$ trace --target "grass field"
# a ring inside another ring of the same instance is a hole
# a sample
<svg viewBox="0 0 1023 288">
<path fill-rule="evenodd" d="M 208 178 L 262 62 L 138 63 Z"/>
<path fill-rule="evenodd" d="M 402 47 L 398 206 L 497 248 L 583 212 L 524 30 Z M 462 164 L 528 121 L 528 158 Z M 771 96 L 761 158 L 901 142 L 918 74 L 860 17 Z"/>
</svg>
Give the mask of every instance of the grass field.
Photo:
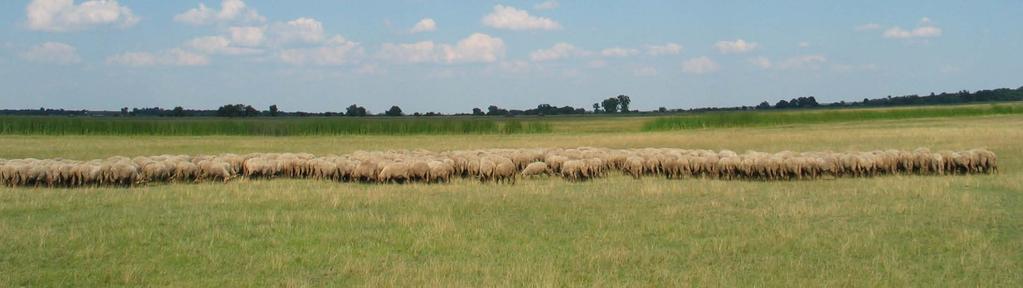
<svg viewBox="0 0 1023 288">
<path fill-rule="evenodd" d="M 555 147 L 666 147 L 774 151 L 909 149 L 924 146 L 934 149 L 988 148 L 999 154 L 1001 173 L 994 175 L 948 176 L 905 176 L 789 182 L 641 179 L 618 176 L 573 184 L 556 178 L 520 181 L 517 185 L 484 184 L 463 180 L 441 185 L 382 185 L 346 184 L 309 180 L 237 181 L 226 184 L 162 185 L 128 188 L 49 189 L 0 187 L 0 286 L 446 286 L 1023 286 L 1023 144 L 1023 115 L 1010 114 L 946 118 L 942 117 L 826 123 L 788 123 L 774 126 L 640 132 L 645 118 L 594 118 L 551 120 L 552 132 L 541 134 L 303 136 L 299 137 L 231 136 L 80 136 L 0 135 L 0 158 L 93 158 L 122 155 L 276 152 L 344 153 L 357 150 Z"/>
</svg>

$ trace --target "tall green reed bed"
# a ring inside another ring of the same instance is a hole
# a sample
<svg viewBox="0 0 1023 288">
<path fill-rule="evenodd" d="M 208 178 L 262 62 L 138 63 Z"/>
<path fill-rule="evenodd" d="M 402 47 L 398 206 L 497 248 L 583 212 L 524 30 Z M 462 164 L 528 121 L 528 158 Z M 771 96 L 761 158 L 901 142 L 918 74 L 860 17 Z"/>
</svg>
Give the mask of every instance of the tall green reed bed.
<svg viewBox="0 0 1023 288">
<path fill-rule="evenodd" d="M 811 124 L 878 120 L 892 120 L 920 118 L 958 117 L 1015 114 L 1023 114 L 1023 104 L 1012 103 L 1010 104 L 973 105 L 947 106 L 935 106 L 904 108 L 861 109 L 849 109 L 789 110 L 761 112 L 711 112 L 688 115 L 656 118 L 645 123 L 642 129 L 646 131 L 681 130 L 686 129 L 772 126 L 798 124 Z"/>
<path fill-rule="evenodd" d="M 0 135 L 146 135 L 169 136 L 234 135 L 281 136 L 312 135 L 402 135 L 425 134 L 501 134 L 546 133 L 551 131 L 550 124 L 542 121 L 524 121 L 507 119 L 453 118 L 329 118 L 325 117 L 311 118 L 115 118 L 81 117 L 6 117 L 0 117 Z"/>
</svg>

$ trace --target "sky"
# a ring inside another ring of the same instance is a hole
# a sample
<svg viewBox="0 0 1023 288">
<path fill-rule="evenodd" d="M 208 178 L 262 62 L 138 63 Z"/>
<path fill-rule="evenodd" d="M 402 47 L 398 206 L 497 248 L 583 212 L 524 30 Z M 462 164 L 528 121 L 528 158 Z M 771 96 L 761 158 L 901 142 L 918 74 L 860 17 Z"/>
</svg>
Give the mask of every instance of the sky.
<svg viewBox="0 0 1023 288">
<path fill-rule="evenodd" d="M 1020 87 L 1023 83 L 1023 1 L 690 1 L 676 0 L 654 1 L 472 1 L 182 0 L 168 1 L 124 0 L 12 0 L 0 4 L 0 108 L 117 110 L 121 107 L 183 107 L 191 109 L 214 109 L 226 103 L 245 103 L 261 109 L 276 103 L 282 111 L 343 111 L 348 105 L 359 104 L 377 113 L 397 104 L 406 111 L 456 113 L 492 105 L 521 109 L 543 104 L 591 108 L 592 103 L 621 94 L 630 95 L 633 109 L 682 108 L 753 105 L 761 102 L 812 96 L 823 102 L 949 91 Z"/>
</svg>

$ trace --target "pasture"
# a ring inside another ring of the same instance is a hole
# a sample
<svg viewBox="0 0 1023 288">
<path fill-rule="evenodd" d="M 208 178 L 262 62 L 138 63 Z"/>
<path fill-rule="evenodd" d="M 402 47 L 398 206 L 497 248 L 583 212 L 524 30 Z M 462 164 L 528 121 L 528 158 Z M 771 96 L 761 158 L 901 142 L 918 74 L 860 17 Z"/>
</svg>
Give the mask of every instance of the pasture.
<svg viewBox="0 0 1023 288">
<path fill-rule="evenodd" d="M 306 179 L 242 179 L 226 183 L 162 184 L 128 187 L 40 188 L 32 187 L 0 187 L 0 286 L 271 286 L 312 287 L 336 285 L 379 286 L 1023 286 L 1023 180 L 1023 117 L 1014 112 L 956 116 L 931 114 L 899 118 L 874 117 L 869 121 L 780 121 L 771 125 L 705 125 L 681 129 L 648 129 L 653 117 L 549 118 L 538 133 L 381 133 L 293 136 L 166 136 L 119 134 L 6 133 L 0 137 L 0 158 L 57 158 L 80 159 L 163 154 L 284 153 L 343 154 L 361 150 L 422 149 L 437 151 L 495 148 L 605 147 L 618 149 L 656 147 L 744 151 L 862 151 L 926 147 L 936 150 L 988 149 L 998 154 L 999 174 L 936 176 L 893 175 L 878 177 L 791 181 L 730 181 L 702 178 L 680 179 L 644 177 L 637 180 L 622 174 L 576 182 L 559 178 L 521 179 L 513 186 L 458 178 L 447 184 L 365 184 Z"/>
</svg>

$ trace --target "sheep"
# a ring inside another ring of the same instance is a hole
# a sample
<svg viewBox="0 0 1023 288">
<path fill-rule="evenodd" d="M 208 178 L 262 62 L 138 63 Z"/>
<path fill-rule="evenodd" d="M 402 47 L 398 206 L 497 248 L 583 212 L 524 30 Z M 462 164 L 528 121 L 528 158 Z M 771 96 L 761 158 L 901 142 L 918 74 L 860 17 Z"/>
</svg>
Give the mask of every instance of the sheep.
<svg viewBox="0 0 1023 288">
<path fill-rule="evenodd" d="M 377 163 L 374 161 L 360 161 L 356 166 L 355 170 L 352 173 L 352 178 L 360 181 L 367 182 L 372 182 L 377 181 L 377 176 L 376 171 L 378 167 Z"/>
<path fill-rule="evenodd" d="M 410 165 L 409 170 L 409 178 L 413 180 L 429 182 L 430 167 L 428 163 L 423 161 L 415 161 Z"/>
<path fill-rule="evenodd" d="M 450 177 L 454 174 L 454 169 L 451 164 L 440 161 L 431 161 L 427 163 L 429 167 L 429 182 L 440 182 L 445 183 L 450 181 Z"/>
<path fill-rule="evenodd" d="M 496 181 L 503 182 L 509 182 L 514 184 L 516 182 L 516 178 L 518 171 L 515 164 L 511 160 L 501 157 L 497 163 L 494 170 L 494 176 Z"/>
<path fill-rule="evenodd" d="M 196 179 L 198 175 L 198 166 L 189 162 L 182 161 L 175 164 L 172 180 L 181 181 L 188 181 Z"/>
<path fill-rule="evenodd" d="M 588 179 L 585 170 L 586 170 L 586 163 L 581 160 L 569 160 L 562 163 L 561 168 L 561 176 L 569 180 L 574 181 L 580 181 Z"/>
<path fill-rule="evenodd" d="M 222 160 L 203 160 L 197 165 L 199 170 L 199 180 L 217 180 L 226 183 L 234 177 L 232 170 L 231 164 Z"/>
<path fill-rule="evenodd" d="M 408 164 L 401 162 L 397 162 L 389 164 L 383 167 L 377 175 L 377 180 L 381 183 L 403 183 L 408 180 L 410 175 L 409 173 L 410 167 Z"/>
<path fill-rule="evenodd" d="M 537 161 L 538 162 L 533 162 L 528 164 L 520 173 L 523 177 L 541 176 L 549 173 L 549 168 L 546 163 Z"/>
</svg>

